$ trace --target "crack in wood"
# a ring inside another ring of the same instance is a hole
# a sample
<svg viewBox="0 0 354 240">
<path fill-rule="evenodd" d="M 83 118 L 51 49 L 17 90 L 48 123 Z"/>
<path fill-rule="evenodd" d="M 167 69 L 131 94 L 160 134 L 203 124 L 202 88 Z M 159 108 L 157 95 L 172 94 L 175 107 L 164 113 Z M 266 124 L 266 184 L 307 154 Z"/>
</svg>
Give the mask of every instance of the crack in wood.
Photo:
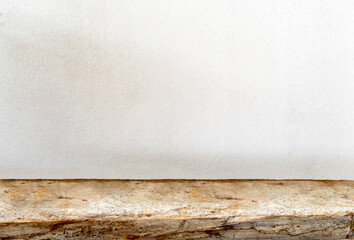
<svg viewBox="0 0 354 240">
<path fill-rule="evenodd" d="M 350 223 L 350 225 L 348 233 L 346 236 L 346 239 L 351 239 L 353 237 L 354 231 L 353 224 L 354 226 L 354 213 L 351 214 L 351 219 L 349 223 Z"/>
</svg>

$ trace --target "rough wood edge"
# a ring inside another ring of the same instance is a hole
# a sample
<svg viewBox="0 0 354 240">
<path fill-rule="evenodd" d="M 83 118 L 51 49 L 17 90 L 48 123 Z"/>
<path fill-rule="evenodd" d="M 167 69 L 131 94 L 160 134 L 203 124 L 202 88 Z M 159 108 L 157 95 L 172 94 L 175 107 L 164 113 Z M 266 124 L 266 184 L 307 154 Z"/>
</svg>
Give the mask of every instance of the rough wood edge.
<svg viewBox="0 0 354 240">
<path fill-rule="evenodd" d="M 353 239 L 354 227 L 354 181 L 268 180 L 100 180 L 87 179 L 83 180 L 0 180 L 0 239 Z"/>
</svg>

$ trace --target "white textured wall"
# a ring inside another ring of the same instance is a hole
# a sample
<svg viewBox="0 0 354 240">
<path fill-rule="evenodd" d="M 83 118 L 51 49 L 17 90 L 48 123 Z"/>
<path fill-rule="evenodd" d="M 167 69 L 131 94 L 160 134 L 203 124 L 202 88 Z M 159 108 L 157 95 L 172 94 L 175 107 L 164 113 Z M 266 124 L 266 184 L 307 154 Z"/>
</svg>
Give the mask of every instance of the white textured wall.
<svg viewBox="0 0 354 240">
<path fill-rule="evenodd" d="M 111 0 L 65 0 L 58 1 L 44 0 L 34 1 L 0 0 L 0 178 L 250 178 L 321 178 L 354 179 L 354 0 L 243 0 Z"/>
</svg>

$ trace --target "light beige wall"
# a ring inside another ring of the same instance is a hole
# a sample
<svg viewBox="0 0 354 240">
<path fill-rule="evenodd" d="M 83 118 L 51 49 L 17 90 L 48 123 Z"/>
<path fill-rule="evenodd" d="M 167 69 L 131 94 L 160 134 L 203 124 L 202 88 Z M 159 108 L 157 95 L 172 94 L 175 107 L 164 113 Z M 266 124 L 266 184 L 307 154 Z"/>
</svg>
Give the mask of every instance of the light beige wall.
<svg viewBox="0 0 354 240">
<path fill-rule="evenodd" d="M 249 178 L 354 178 L 354 1 L 320 0 L 303 1 L 277 0 L 166 0 L 98 0 L 30 1 L 0 0 L 0 178 Z"/>
</svg>

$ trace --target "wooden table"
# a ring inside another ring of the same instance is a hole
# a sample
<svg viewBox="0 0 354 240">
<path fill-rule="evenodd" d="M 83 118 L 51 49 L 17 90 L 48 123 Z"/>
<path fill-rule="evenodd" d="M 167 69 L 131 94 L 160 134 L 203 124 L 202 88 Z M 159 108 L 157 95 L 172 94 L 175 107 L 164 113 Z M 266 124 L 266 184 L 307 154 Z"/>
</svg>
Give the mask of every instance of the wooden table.
<svg viewBox="0 0 354 240">
<path fill-rule="evenodd" d="M 353 239 L 354 191 L 354 181 L 290 181 L 258 180 L 94 180 L 0 180 L 0 239 L 322 239 Z"/>
</svg>

